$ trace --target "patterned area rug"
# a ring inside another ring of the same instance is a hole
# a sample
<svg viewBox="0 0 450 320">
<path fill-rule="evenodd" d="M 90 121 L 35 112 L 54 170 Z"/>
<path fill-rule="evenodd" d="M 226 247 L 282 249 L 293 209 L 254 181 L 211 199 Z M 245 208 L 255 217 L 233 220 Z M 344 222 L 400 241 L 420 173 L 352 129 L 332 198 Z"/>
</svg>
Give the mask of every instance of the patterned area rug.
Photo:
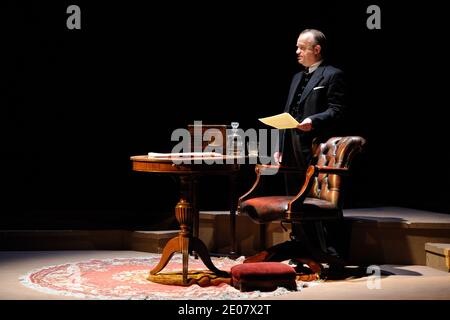
<svg viewBox="0 0 450 320">
<path fill-rule="evenodd" d="M 209 286 L 200 286 L 196 284 L 185 286 L 168 285 L 151 282 L 147 279 L 150 270 L 158 263 L 161 256 L 157 254 L 152 254 L 147 257 L 103 259 L 84 261 L 44 267 L 30 272 L 20 278 L 21 283 L 27 287 L 43 292 L 51 294 L 69 296 L 88 299 L 109 299 L 164 300 L 191 299 L 214 300 L 245 299 L 261 297 L 269 299 L 274 296 L 282 295 L 292 292 L 282 288 L 269 292 L 252 291 L 243 293 L 228 284 L 227 278 L 223 281 L 217 280 L 208 282 Z M 181 254 L 173 256 L 169 263 L 162 271 L 163 275 L 173 274 L 182 269 L 182 263 Z M 229 271 L 232 266 L 242 263 L 244 257 L 235 260 L 224 258 L 212 258 L 214 265 L 222 270 Z M 208 275 L 207 269 L 201 261 L 189 257 L 189 270 L 191 274 L 198 274 L 202 272 Z M 297 290 L 299 291 L 308 286 L 318 285 L 318 282 L 307 282 L 297 281 Z"/>
</svg>

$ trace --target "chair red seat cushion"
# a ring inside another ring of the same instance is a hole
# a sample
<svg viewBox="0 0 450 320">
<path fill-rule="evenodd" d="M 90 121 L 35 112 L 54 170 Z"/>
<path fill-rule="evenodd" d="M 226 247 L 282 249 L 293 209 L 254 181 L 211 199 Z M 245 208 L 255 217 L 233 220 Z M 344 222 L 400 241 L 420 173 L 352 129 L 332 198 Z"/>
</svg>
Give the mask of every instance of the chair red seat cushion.
<svg viewBox="0 0 450 320">
<path fill-rule="evenodd" d="M 283 287 L 295 291 L 297 287 L 295 282 L 296 276 L 296 272 L 291 266 L 278 262 L 257 262 L 253 263 L 247 263 L 236 265 L 231 268 L 232 285 L 241 291 L 253 291 L 257 290 L 264 291 L 271 291 L 275 290 L 279 287 Z"/>
<path fill-rule="evenodd" d="M 240 212 L 246 214 L 258 223 L 265 223 L 283 219 L 288 209 L 288 202 L 294 197 L 290 196 L 267 196 L 265 197 L 257 197 L 246 200 L 241 203 Z M 332 202 L 320 199 L 307 197 L 301 205 L 298 212 L 294 212 L 292 216 L 297 218 L 306 220 L 323 219 L 335 219 L 340 218 L 342 214 L 340 209 L 335 206 Z"/>
</svg>

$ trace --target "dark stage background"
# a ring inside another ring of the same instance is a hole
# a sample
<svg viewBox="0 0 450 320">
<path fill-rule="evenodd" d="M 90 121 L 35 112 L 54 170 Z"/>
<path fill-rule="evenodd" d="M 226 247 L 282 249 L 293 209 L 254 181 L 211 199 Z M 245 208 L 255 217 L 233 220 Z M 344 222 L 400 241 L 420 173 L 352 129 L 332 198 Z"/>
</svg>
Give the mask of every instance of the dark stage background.
<svg viewBox="0 0 450 320">
<path fill-rule="evenodd" d="M 208 123 L 225 123 L 238 120 L 243 128 L 262 128 L 257 118 L 282 112 L 292 75 L 300 70 L 295 57 L 295 44 L 298 32 L 307 27 L 321 28 L 329 38 L 330 62 L 346 72 L 351 90 L 351 110 L 347 130 L 349 134 L 362 135 L 368 139 L 367 152 L 357 159 L 347 197 L 346 207 L 403 206 L 449 213 L 449 186 L 446 106 L 444 98 L 446 94 L 447 50 L 443 45 L 447 17 L 441 4 L 390 3 L 362 1 L 356 3 L 331 1 L 284 1 L 263 3 L 259 1 L 151 2 L 144 5 L 142 1 L 103 2 L 74 0 L 69 2 L 3 2 L 0 6 L 1 50 L 0 183 L 2 187 L 0 209 L 1 229 L 44 228 L 152 228 L 155 222 L 171 216 L 177 198 L 175 185 L 170 179 L 131 172 L 130 155 L 169 151 L 174 144 L 170 141 L 171 131 L 198 120 Z M 226 179 L 208 179 L 202 183 L 201 206 L 206 209 L 226 209 Z M 81 30 L 68 30 L 66 9 L 71 3 L 81 6 Z M 381 30 L 368 30 L 366 9 L 371 3 L 381 6 Z M 239 187 L 245 192 L 253 180 L 252 171 L 245 169 Z M 217 191 L 214 195 L 209 192 L 213 185 Z"/>
</svg>

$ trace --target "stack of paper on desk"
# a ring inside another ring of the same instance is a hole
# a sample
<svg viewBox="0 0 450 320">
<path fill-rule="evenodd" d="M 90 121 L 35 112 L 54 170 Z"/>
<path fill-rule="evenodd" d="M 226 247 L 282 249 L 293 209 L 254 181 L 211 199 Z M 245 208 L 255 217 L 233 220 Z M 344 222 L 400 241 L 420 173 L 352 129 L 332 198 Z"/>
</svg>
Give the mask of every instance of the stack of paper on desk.
<svg viewBox="0 0 450 320">
<path fill-rule="evenodd" d="M 267 125 L 271 126 L 278 129 L 285 129 L 296 128 L 299 123 L 299 122 L 288 113 L 284 112 L 286 113 L 284 113 L 269 117 L 261 118 L 258 120 L 260 121 Z"/>
<path fill-rule="evenodd" d="M 213 152 L 195 152 L 175 153 L 159 153 L 149 152 L 148 154 L 148 158 L 168 158 L 189 157 L 221 157 L 222 155 L 221 153 Z"/>
</svg>

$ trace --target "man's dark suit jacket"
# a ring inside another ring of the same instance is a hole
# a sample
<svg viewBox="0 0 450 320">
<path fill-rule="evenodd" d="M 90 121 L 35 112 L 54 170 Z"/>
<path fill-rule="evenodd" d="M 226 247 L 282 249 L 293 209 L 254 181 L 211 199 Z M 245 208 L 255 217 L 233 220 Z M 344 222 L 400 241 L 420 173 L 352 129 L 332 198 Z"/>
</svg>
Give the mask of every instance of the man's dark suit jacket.
<svg viewBox="0 0 450 320">
<path fill-rule="evenodd" d="M 288 129 L 295 130 L 295 134 L 299 134 L 302 147 L 306 152 L 310 152 L 311 148 L 312 140 L 317 137 L 322 141 L 332 136 L 336 135 L 338 126 L 343 114 L 345 107 L 345 101 L 346 87 L 342 71 L 332 66 L 322 63 L 313 73 L 302 94 L 300 101 L 301 118 L 296 120 L 300 122 L 304 119 L 309 117 L 312 121 L 312 130 L 308 132 L 302 132 L 297 129 Z M 284 111 L 289 112 L 294 98 L 297 87 L 305 72 L 302 71 L 294 75 L 291 84 L 286 106 Z M 280 135 L 280 151 L 284 153 L 285 130 L 281 130 Z"/>
</svg>

